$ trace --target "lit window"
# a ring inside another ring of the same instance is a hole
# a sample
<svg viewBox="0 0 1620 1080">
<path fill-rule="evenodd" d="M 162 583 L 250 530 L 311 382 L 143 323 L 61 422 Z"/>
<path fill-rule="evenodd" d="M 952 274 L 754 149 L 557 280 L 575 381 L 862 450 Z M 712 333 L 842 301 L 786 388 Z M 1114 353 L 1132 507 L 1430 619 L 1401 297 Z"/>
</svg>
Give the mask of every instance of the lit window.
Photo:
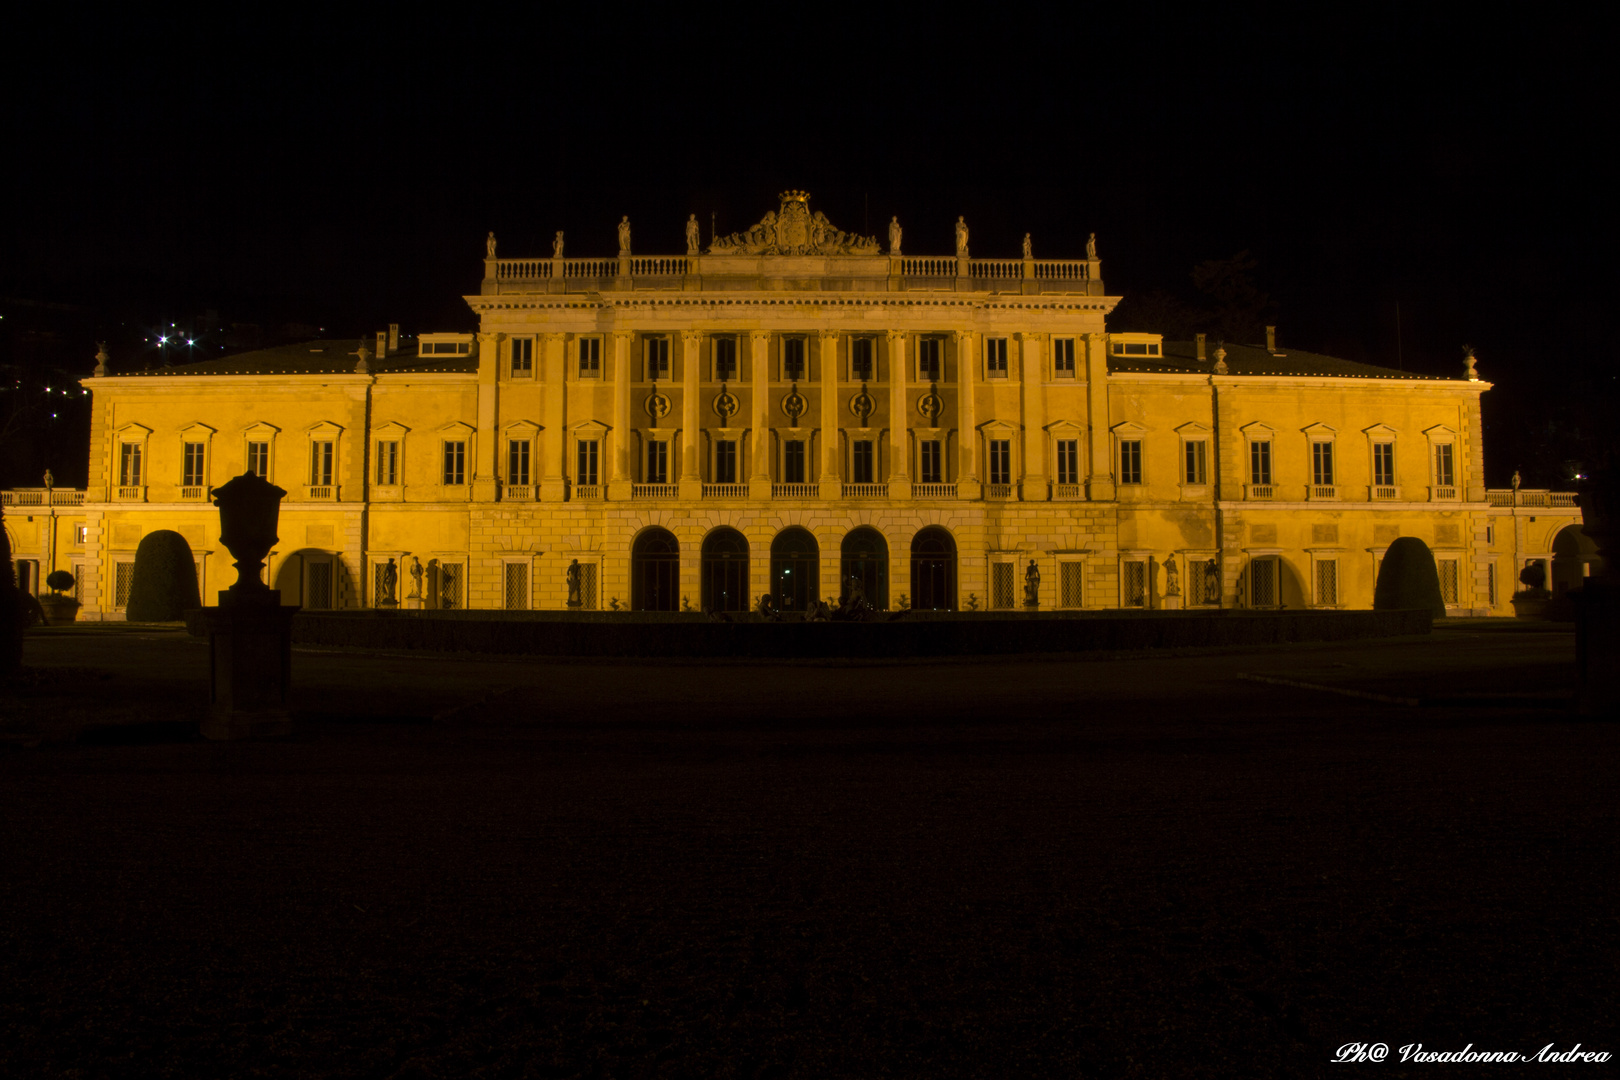
<svg viewBox="0 0 1620 1080">
<path fill-rule="evenodd" d="M 1142 481 L 1142 440 L 1120 440 L 1120 485 L 1140 485 Z"/>
<path fill-rule="evenodd" d="M 456 486 L 465 484 L 466 441 L 456 440 L 443 443 L 442 483 L 447 486 Z"/>
</svg>

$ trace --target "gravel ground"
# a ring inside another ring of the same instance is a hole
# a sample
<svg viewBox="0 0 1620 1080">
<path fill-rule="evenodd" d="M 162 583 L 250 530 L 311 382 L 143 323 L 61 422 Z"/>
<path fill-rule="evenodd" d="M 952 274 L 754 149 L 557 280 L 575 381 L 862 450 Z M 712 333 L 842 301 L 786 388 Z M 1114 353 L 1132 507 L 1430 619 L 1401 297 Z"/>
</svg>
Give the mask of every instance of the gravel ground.
<svg viewBox="0 0 1620 1080">
<path fill-rule="evenodd" d="M 673 1077 L 1327 1076 L 1336 1047 L 1354 1041 L 1532 1052 L 1549 1043 L 1617 1052 L 1615 727 L 1541 705 L 1407 708 L 1234 678 L 1241 671 L 1406 695 L 1568 691 L 1574 668 L 1570 633 L 1504 623 L 1447 627 L 1424 639 L 1167 655 L 918 664 L 589 664 L 302 651 L 295 655 L 300 733 L 281 742 L 206 744 L 192 735 L 207 649 L 173 630 L 69 628 L 29 638 L 30 677 L 0 703 L 0 1073 L 8 1076 Z M 1429 1073 L 1386 1062 L 1380 1076 Z"/>
</svg>

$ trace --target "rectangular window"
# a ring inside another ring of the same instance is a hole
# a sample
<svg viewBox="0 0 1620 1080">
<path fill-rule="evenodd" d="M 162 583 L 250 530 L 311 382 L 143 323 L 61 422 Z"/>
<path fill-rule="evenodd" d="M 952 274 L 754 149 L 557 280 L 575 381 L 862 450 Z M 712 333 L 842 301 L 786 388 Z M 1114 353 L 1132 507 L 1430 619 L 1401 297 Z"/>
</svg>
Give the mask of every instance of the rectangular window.
<svg viewBox="0 0 1620 1080">
<path fill-rule="evenodd" d="M 664 441 L 652 441 L 647 444 L 647 463 L 645 483 L 652 484 L 667 484 L 668 443 Z"/>
<path fill-rule="evenodd" d="M 533 377 L 533 352 L 534 340 L 530 338 L 516 338 L 511 343 L 511 377 L 516 378 L 522 378 Z"/>
<path fill-rule="evenodd" d="M 577 445 L 577 464 L 576 481 L 577 485 L 594 486 L 598 484 L 599 441 L 594 440 L 580 440 Z"/>
<path fill-rule="evenodd" d="M 1078 452 L 1079 440 L 1075 439 L 1057 440 L 1056 447 L 1057 469 L 1057 483 L 1062 484 L 1080 484 L 1079 457 Z"/>
<path fill-rule="evenodd" d="M 127 607 L 134 576 L 134 562 L 122 562 L 115 563 L 114 596 L 114 607 L 120 609 Z"/>
<path fill-rule="evenodd" d="M 790 381 L 797 381 L 806 377 L 806 340 L 801 337 L 790 337 L 782 339 L 782 357 L 784 377 Z M 822 362 L 827 362 L 826 357 Z"/>
<path fill-rule="evenodd" d="M 871 338 L 856 337 L 851 341 L 851 364 L 852 378 L 863 382 L 875 379 L 874 362 L 874 342 Z"/>
<path fill-rule="evenodd" d="M 334 443 L 329 440 L 318 440 L 311 443 L 311 474 L 310 485 L 315 486 L 329 486 L 333 483 Z"/>
<path fill-rule="evenodd" d="M 528 485 L 530 481 L 530 465 L 531 443 L 527 440 L 509 440 L 507 483 L 511 485 Z"/>
<path fill-rule="evenodd" d="M 1337 587 L 1337 560 L 1320 560 L 1315 563 L 1315 601 L 1318 606 L 1336 606 L 1338 602 Z"/>
<path fill-rule="evenodd" d="M 717 337 L 713 339 L 714 361 L 714 378 L 719 381 L 728 381 L 737 377 L 737 340 L 732 337 Z"/>
<path fill-rule="evenodd" d="M 1140 485 L 1142 481 L 1142 441 L 1133 439 L 1120 441 L 1120 485 Z"/>
<path fill-rule="evenodd" d="M 598 337 L 582 337 L 577 340 L 578 369 L 580 378 L 600 378 L 602 367 L 602 339 Z"/>
<path fill-rule="evenodd" d="M 308 585 L 303 606 L 314 609 L 329 609 L 333 607 L 333 565 L 331 559 L 311 559 L 307 564 L 307 573 Z"/>
<path fill-rule="evenodd" d="M 1334 484 L 1333 444 L 1329 442 L 1312 442 L 1313 485 L 1329 486 Z"/>
<path fill-rule="evenodd" d="M 204 484 L 204 444 L 199 442 L 185 442 L 183 446 L 183 470 L 181 482 L 183 486 L 199 486 Z"/>
<path fill-rule="evenodd" d="M 378 441 L 377 449 L 376 483 L 380 486 L 395 486 L 398 482 L 399 443 L 395 441 Z"/>
<path fill-rule="evenodd" d="M 1460 561 L 1456 559 L 1443 559 L 1436 561 L 1439 579 L 1440 589 L 1443 602 L 1449 605 L 1459 604 Z"/>
<path fill-rule="evenodd" d="M 268 478 L 268 465 L 270 444 L 266 442 L 248 442 L 247 447 L 247 471 L 262 478 Z"/>
<path fill-rule="evenodd" d="M 714 484 L 735 484 L 737 473 L 737 443 L 732 440 L 720 440 L 715 443 L 715 455 Z"/>
<path fill-rule="evenodd" d="M 861 484 L 873 484 L 874 464 L 873 443 L 868 440 L 859 440 L 852 443 L 852 471 L 851 482 Z"/>
<path fill-rule="evenodd" d="M 1083 564 L 1077 560 L 1059 562 L 1059 594 L 1060 606 L 1066 608 L 1079 608 L 1083 606 Z"/>
<path fill-rule="evenodd" d="M 943 380 L 942 340 L 938 338 L 920 338 L 917 343 L 918 354 L 917 369 L 919 381 L 936 382 Z"/>
<path fill-rule="evenodd" d="M 1440 444 L 1435 447 L 1435 478 L 1434 483 L 1438 486 L 1454 486 L 1453 450 L 1452 444 Z"/>
<path fill-rule="evenodd" d="M 1123 563 L 1122 587 L 1124 607 L 1147 607 L 1147 599 L 1148 563 L 1144 560 L 1128 560 Z"/>
<path fill-rule="evenodd" d="M 1250 580 L 1250 606 L 1256 608 L 1269 608 L 1278 606 L 1278 562 L 1273 556 L 1252 559 L 1249 570 Z"/>
<path fill-rule="evenodd" d="M 598 565 L 593 562 L 580 562 L 580 589 L 581 607 L 585 610 L 594 610 L 598 607 L 597 596 L 597 577 Z"/>
<path fill-rule="evenodd" d="M 991 606 L 996 609 L 1012 609 L 1015 605 L 1015 564 L 1008 562 L 996 562 L 991 564 L 992 574 L 992 584 Z"/>
<path fill-rule="evenodd" d="M 1373 444 L 1373 458 L 1374 486 L 1393 486 L 1395 482 L 1394 453 L 1394 443 L 1382 442 Z"/>
<path fill-rule="evenodd" d="M 1053 369 L 1055 378 L 1064 379 L 1071 379 L 1075 377 L 1076 370 L 1075 361 L 1075 340 L 1071 338 L 1058 338 L 1053 341 Z"/>
<path fill-rule="evenodd" d="M 1201 486 L 1207 484 L 1207 441 L 1201 440 L 1184 442 L 1184 463 L 1183 484 L 1190 486 Z"/>
<path fill-rule="evenodd" d="M 74 543 L 82 545 L 88 542 L 88 526 L 83 524 L 74 525 Z"/>
<path fill-rule="evenodd" d="M 438 606 L 442 609 L 460 609 L 463 605 L 463 582 L 464 574 L 462 565 L 458 563 L 441 563 L 439 567 L 438 583 Z"/>
<path fill-rule="evenodd" d="M 669 359 L 669 338 L 661 336 L 645 337 L 645 378 L 650 381 L 669 377 L 670 368 Z"/>
<path fill-rule="evenodd" d="M 1250 483 L 1254 485 L 1268 485 L 1272 483 L 1272 465 L 1271 442 L 1267 440 L 1259 440 L 1250 442 Z"/>
<path fill-rule="evenodd" d="M 1008 340 L 1004 338 L 987 338 L 986 343 L 986 377 L 991 378 L 1008 378 Z"/>
<path fill-rule="evenodd" d="M 122 443 L 120 451 L 120 486 L 130 487 L 142 485 L 142 446 L 137 443 Z"/>
<path fill-rule="evenodd" d="M 1496 562 L 1493 561 L 1486 564 L 1487 577 L 1486 586 L 1488 604 L 1493 607 L 1497 604 Z"/>
<path fill-rule="evenodd" d="M 504 608 L 511 610 L 523 610 L 528 608 L 528 567 L 525 563 L 509 562 L 504 564 Z"/>
<path fill-rule="evenodd" d="M 999 485 L 1007 485 L 1012 483 L 1011 455 L 1011 440 L 989 440 L 989 483 Z"/>
<path fill-rule="evenodd" d="M 1214 605 L 1220 603 L 1221 584 L 1218 564 L 1214 558 L 1202 561 L 1190 558 L 1187 563 L 1189 581 L 1187 594 L 1191 603 Z"/>
<path fill-rule="evenodd" d="M 919 442 L 919 478 L 922 483 L 943 483 L 941 444 L 937 439 Z"/>
<path fill-rule="evenodd" d="M 784 446 L 784 471 L 783 482 L 787 483 L 798 484 L 806 482 L 805 456 L 805 443 L 801 440 L 788 440 Z"/>
<path fill-rule="evenodd" d="M 466 442 L 459 441 L 446 441 L 443 446 L 442 484 L 449 486 L 457 486 L 465 483 Z"/>
</svg>

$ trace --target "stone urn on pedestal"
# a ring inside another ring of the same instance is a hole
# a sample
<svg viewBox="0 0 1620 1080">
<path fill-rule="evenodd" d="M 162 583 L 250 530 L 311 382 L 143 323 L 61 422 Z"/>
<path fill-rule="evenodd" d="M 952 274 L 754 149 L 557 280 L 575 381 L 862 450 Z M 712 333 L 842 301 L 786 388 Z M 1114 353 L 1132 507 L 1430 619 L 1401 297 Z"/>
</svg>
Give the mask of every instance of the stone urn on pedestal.
<svg viewBox="0 0 1620 1080">
<path fill-rule="evenodd" d="M 210 711 L 201 728 L 205 738 L 234 739 L 288 734 L 292 722 L 286 706 L 290 679 L 290 627 L 296 607 L 282 607 L 280 591 L 271 589 L 261 579 L 266 557 L 277 541 L 278 505 L 287 492 L 252 473 L 246 473 L 213 490 L 215 505 L 220 508 L 221 541 L 234 558 L 239 580 L 218 594 L 219 606 L 203 609 L 209 637 L 211 666 Z"/>
</svg>

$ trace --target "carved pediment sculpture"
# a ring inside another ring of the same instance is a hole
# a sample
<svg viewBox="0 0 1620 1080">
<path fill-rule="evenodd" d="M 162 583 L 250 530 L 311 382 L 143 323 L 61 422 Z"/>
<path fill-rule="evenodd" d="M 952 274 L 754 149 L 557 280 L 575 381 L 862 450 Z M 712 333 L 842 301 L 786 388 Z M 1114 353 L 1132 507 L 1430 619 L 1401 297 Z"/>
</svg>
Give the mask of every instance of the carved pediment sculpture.
<svg viewBox="0 0 1620 1080">
<path fill-rule="evenodd" d="M 780 209 L 775 212 L 767 212 L 763 219 L 750 229 L 714 239 L 709 248 L 709 254 L 784 255 L 878 255 L 882 252 L 876 238 L 847 233 L 835 228 L 822 212 L 810 212 L 807 205 L 809 194 L 801 191 L 787 191 L 780 194 Z"/>
</svg>

